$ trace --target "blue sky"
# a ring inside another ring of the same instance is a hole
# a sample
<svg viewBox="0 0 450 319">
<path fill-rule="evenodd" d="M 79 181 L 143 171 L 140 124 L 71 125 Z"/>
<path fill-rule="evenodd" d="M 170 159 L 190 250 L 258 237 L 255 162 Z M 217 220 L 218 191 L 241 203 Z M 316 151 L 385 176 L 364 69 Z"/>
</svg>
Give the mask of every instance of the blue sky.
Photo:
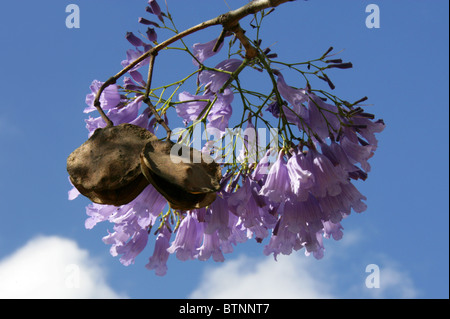
<svg viewBox="0 0 450 319">
<path fill-rule="evenodd" d="M 368 110 L 387 123 L 385 131 L 378 136 L 379 148 L 371 160 L 372 170 L 367 180 L 357 186 L 367 198 L 368 210 L 361 214 L 352 213 L 344 222 L 344 238 L 339 242 L 325 241 L 325 257 L 318 261 L 299 252 L 290 256 L 281 256 L 278 262 L 262 254 L 263 245 L 250 241 L 235 248 L 224 263 L 190 261 L 182 263 L 172 256 L 168 264 L 170 272 L 164 277 L 158 277 L 144 267 L 152 251 L 151 245 L 144 250 L 133 265 L 126 267 L 109 255 L 109 247 L 100 240 L 113 226 L 103 223 L 88 231 L 84 227 L 86 199 L 67 200 L 67 192 L 70 188 L 65 167 L 67 155 L 86 139 L 84 100 L 93 79 L 104 80 L 120 70 L 120 64 L 130 46 L 124 37 L 127 31 L 146 31 L 137 22 L 137 18 L 145 15 L 146 0 L 125 1 L 95 0 L 37 2 L 28 0 L 4 2 L 0 14 L 0 59 L 3 63 L 0 80 L 0 200 L 2 204 L 0 230 L 0 298 L 20 296 L 78 297 L 179 298 L 243 297 L 264 298 L 448 298 L 449 284 L 449 139 L 449 68 L 448 1 L 393 1 L 309 0 L 284 4 L 268 19 L 261 38 L 285 61 L 301 61 L 318 57 L 330 46 L 343 51 L 338 57 L 353 63 L 354 69 L 330 71 L 338 96 L 352 101 L 368 95 Z M 180 30 L 245 4 L 246 0 L 167 0 L 171 12 Z M 160 53 L 154 78 L 162 82 L 194 70 L 189 58 L 185 61 Z M 65 6 L 75 2 L 80 8 L 80 29 L 67 29 Z M 367 29 L 365 8 L 372 2 L 380 7 L 380 29 Z M 368 289 L 365 285 L 367 265 L 376 264 L 380 270 L 380 288 Z M 217 36 L 220 29 L 213 28 L 186 39 L 187 43 L 206 42 Z M 300 87 L 304 85 L 300 78 L 290 78 L 290 84 Z M 79 282 L 71 284 L 73 269 L 79 271 Z M 241 23 L 248 29 L 248 19 Z"/>
</svg>

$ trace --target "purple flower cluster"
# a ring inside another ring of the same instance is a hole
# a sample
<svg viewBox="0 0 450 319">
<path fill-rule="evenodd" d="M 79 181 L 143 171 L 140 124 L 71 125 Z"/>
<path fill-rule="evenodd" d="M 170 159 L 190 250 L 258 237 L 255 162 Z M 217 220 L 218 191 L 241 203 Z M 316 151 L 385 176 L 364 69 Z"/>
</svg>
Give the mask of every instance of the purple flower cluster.
<svg viewBox="0 0 450 319">
<path fill-rule="evenodd" d="M 223 87 L 230 77 L 230 72 L 234 72 L 241 64 L 243 60 L 235 59 L 228 59 L 219 63 L 212 71 L 206 70 L 199 73 L 199 84 L 205 86 L 205 90 L 202 95 L 194 95 L 186 91 L 179 94 L 179 99 L 181 103 L 176 106 L 177 115 L 182 118 L 185 125 L 200 119 L 200 116 L 205 114 L 208 122 L 206 126 L 207 130 L 211 128 L 217 129 L 223 133 L 228 126 L 229 120 L 232 114 L 232 110 L 231 103 L 234 98 L 233 92 L 228 88 Z M 212 50 L 215 44 L 216 39 L 203 45 L 198 44 L 194 45 L 194 55 L 198 58 L 192 62 L 198 66 L 197 60 L 202 63 L 207 58 L 215 54 Z"/>
<path fill-rule="evenodd" d="M 216 200 L 208 207 L 189 211 L 167 212 L 167 202 L 151 184 L 130 203 L 119 207 L 92 203 L 86 207 L 87 219 L 84 227 L 91 229 L 99 222 L 108 221 L 113 224 L 113 229 L 102 240 L 111 246 L 110 251 L 113 256 L 120 256 L 120 262 L 125 265 L 133 264 L 137 255 L 141 253 L 148 243 L 150 232 L 155 233 L 153 253 L 146 267 L 161 276 L 166 274 L 168 257 L 173 253 L 180 260 L 198 259 L 204 261 L 211 258 L 217 262 L 224 261 L 224 254 L 233 252 L 233 246 L 252 238 L 259 242 L 268 239 L 262 251 L 267 255 L 288 255 L 305 247 L 305 254 L 321 258 L 324 252 L 323 237 L 338 240 L 343 236 L 341 220 L 353 211 L 360 213 L 366 209 L 365 198 L 352 184 L 352 180 L 365 179 L 370 169 L 369 161 L 377 148 L 375 133 L 381 132 L 385 126 L 382 120 L 374 121 L 373 116 L 356 110 L 345 113 L 337 106 L 328 103 L 309 89 L 296 89 L 288 85 L 280 71 L 272 71 L 277 77 L 277 91 L 284 101 L 275 101 L 266 108 L 276 118 L 282 117 L 284 125 L 295 126 L 309 137 L 307 141 L 281 149 L 270 149 L 258 163 L 244 170 L 232 173 L 225 172 Z M 204 87 L 202 94 L 180 93 L 178 97 L 181 103 L 176 104 L 176 112 L 186 125 L 205 117 L 207 127 L 225 132 L 232 115 L 233 90 L 225 86 L 231 75 L 243 62 L 238 59 L 227 59 L 216 65 L 214 69 L 202 69 L 198 77 L 199 85 Z M 100 99 L 101 105 L 114 124 L 131 123 L 153 131 L 155 121 L 148 108 L 142 108 L 144 80 L 138 69 L 149 62 L 144 60 L 129 71 L 131 78 L 125 78 L 123 86 L 111 85 L 103 92 Z M 135 48 L 127 51 L 123 66 L 127 66 L 152 46 L 130 32 L 125 37 Z M 197 44 L 193 46 L 194 65 L 201 67 L 204 61 L 218 52 L 213 52 L 216 39 L 204 44 Z M 94 111 L 94 98 L 102 83 L 95 80 L 90 87 L 91 93 L 87 95 L 85 113 Z M 90 135 L 98 128 L 107 126 L 102 117 L 89 117 L 85 122 Z M 163 22 L 163 15 L 156 1 L 150 0 L 146 11 L 155 15 Z M 157 35 L 150 27 L 146 32 L 148 40 L 155 43 Z M 139 22 L 145 25 L 159 26 L 155 23 L 140 17 Z M 78 197 L 77 189 L 69 191 L 69 200 Z M 169 217 L 178 219 L 178 223 L 171 222 Z M 272 164 L 269 159 L 275 156 L 277 160 Z M 120 94 L 125 89 L 127 96 Z M 249 119 L 248 125 L 253 126 Z"/>
</svg>

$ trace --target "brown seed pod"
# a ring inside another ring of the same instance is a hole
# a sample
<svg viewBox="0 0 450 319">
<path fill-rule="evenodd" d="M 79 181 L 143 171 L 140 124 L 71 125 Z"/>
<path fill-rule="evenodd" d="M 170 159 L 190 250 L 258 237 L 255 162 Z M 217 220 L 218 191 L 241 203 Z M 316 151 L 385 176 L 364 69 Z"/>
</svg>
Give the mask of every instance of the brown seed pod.
<svg viewBox="0 0 450 319">
<path fill-rule="evenodd" d="M 169 141 L 165 141 L 151 140 L 145 147 L 141 155 L 141 166 L 143 174 L 147 179 L 167 200 L 171 208 L 175 209 L 186 210 L 199 208 L 207 206 L 213 202 L 216 197 L 216 193 L 220 188 L 219 182 L 222 176 L 220 166 L 208 155 L 189 147 Z"/>
<path fill-rule="evenodd" d="M 116 126 L 97 129 L 89 139 L 73 152 L 69 156 L 67 160 L 67 169 L 72 183 L 81 193 L 96 203 L 120 206 L 128 203 L 138 196 L 149 183 L 143 175 L 140 166 L 140 155 L 145 145 L 150 141 L 157 138 L 151 132 L 138 126 L 130 124 L 121 124 Z"/>
</svg>

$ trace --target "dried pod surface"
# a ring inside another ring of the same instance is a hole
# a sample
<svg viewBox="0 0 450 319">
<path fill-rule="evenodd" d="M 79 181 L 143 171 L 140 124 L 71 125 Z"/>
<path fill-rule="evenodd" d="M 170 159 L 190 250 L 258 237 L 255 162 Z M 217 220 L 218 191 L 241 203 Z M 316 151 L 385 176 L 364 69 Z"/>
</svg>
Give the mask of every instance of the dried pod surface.
<svg viewBox="0 0 450 319">
<path fill-rule="evenodd" d="M 219 182 L 222 176 L 220 166 L 214 162 L 210 156 L 192 148 L 180 144 L 176 144 L 170 141 L 163 141 L 153 140 L 147 143 L 141 156 L 141 165 L 143 173 L 148 180 L 167 200 L 172 209 L 177 209 L 186 210 L 204 207 L 212 203 L 216 197 L 216 193 L 220 188 Z"/>
<path fill-rule="evenodd" d="M 145 145 L 156 137 L 146 129 L 130 124 L 121 124 L 116 126 L 97 129 L 89 139 L 73 152 L 69 156 L 67 160 L 67 170 L 74 186 L 84 195 L 96 203 L 114 205 L 118 206 L 131 202 L 149 183 L 142 174 L 140 166 L 140 155 Z"/>
</svg>

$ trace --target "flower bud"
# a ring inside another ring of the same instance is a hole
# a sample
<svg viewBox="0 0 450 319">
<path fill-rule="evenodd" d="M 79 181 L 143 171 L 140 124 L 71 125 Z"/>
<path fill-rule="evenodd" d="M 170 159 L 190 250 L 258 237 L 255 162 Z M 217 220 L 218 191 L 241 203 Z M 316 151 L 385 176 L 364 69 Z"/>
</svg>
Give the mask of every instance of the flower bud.
<svg viewBox="0 0 450 319">
<path fill-rule="evenodd" d="M 141 17 L 140 17 L 138 21 L 140 23 L 146 25 L 152 25 L 159 28 L 160 27 L 159 24 L 158 24 L 154 22 Z"/>
<path fill-rule="evenodd" d="M 146 32 L 147 38 L 152 42 L 156 42 L 157 40 L 157 34 L 153 28 L 148 28 Z"/>
<path fill-rule="evenodd" d="M 328 68 L 334 68 L 345 69 L 352 68 L 353 66 L 351 62 L 348 62 L 346 63 L 331 64 L 326 67 Z"/>
<path fill-rule="evenodd" d="M 126 34 L 126 38 L 132 45 L 136 47 L 143 46 L 144 44 L 142 40 L 137 37 L 131 32 L 127 32 Z"/>
</svg>

